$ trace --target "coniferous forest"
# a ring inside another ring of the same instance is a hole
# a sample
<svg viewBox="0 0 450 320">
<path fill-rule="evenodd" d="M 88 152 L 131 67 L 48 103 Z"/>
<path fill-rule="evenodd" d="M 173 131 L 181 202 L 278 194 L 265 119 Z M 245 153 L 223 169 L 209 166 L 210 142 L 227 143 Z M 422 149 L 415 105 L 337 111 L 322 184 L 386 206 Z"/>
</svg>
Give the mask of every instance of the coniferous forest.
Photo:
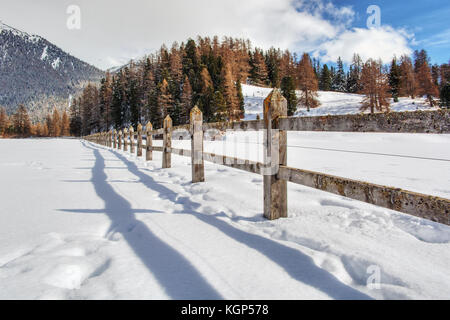
<svg viewBox="0 0 450 320">
<path fill-rule="evenodd" d="M 156 129 L 160 127 L 166 115 L 170 115 L 175 125 L 188 123 L 190 110 L 195 104 L 201 109 L 206 122 L 229 121 L 238 121 L 244 117 L 244 98 L 242 92 L 242 84 L 250 84 L 267 87 L 280 87 L 288 102 L 288 114 L 293 115 L 298 108 L 312 109 L 320 106 L 317 90 L 364 94 L 361 111 L 388 112 L 390 98 L 397 102 L 399 97 L 426 97 L 430 105 L 450 106 L 450 64 L 430 65 L 430 58 L 425 50 L 415 51 L 412 57 L 406 56 L 394 57 L 388 66 L 377 60 L 364 61 L 355 53 L 347 71 L 340 57 L 334 65 L 321 64 L 319 60 L 310 57 L 306 52 L 299 57 L 294 53 L 273 48 L 266 50 L 252 48 L 251 41 L 242 39 L 198 37 L 179 44 L 175 43 L 169 48 L 164 45 L 156 52 L 136 61 L 132 61 L 115 72 L 107 72 L 100 83 L 89 83 L 78 96 L 73 99 L 70 108 L 61 115 L 56 109 L 43 123 L 31 124 L 25 107 L 19 108 L 15 114 L 8 117 L 4 109 L 0 110 L 0 135 L 34 136 L 79 136 L 101 131 L 120 128 L 150 121 Z"/>
</svg>

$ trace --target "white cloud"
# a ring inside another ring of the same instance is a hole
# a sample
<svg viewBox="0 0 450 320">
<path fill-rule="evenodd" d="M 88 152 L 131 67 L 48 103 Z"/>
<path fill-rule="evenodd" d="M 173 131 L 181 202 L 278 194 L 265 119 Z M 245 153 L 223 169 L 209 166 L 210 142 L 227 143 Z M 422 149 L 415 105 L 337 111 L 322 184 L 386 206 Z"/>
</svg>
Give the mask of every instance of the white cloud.
<svg viewBox="0 0 450 320">
<path fill-rule="evenodd" d="M 327 58 L 332 60 L 339 55 L 346 57 L 354 50 L 363 55 L 373 54 L 377 57 L 392 56 L 394 52 L 405 51 L 407 47 L 407 37 L 400 32 L 393 29 L 385 28 L 375 31 L 360 29 L 349 30 L 356 14 L 351 7 L 334 5 L 330 0 L 153 0 L 149 1 L 135 0 L 120 1 L 100 0 L 76 0 L 81 10 L 81 30 L 74 31 L 66 29 L 66 9 L 74 0 L 42 0 L 38 1 L 26 0 L 1 2 L 0 9 L 5 22 L 31 33 L 39 34 L 79 58 L 104 69 L 157 50 L 164 43 L 169 46 L 174 41 L 183 42 L 189 37 L 218 35 L 250 38 L 253 44 L 265 48 L 273 46 L 301 53 L 321 50 Z"/>
<path fill-rule="evenodd" d="M 318 50 L 314 52 L 315 57 L 321 56 L 322 61 L 336 61 L 339 55 L 344 62 L 351 62 L 354 53 L 358 53 L 364 61 L 370 58 L 380 59 L 385 63 L 389 62 L 395 55 L 399 56 L 403 54 L 411 55 L 412 51 L 409 45 L 412 39 L 412 35 L 402 30 L 396 30 L 389 26 L 385 26 L 378 28 L 370 29 L 354 28 L 343 32 L 336 37 L 325 42 L 320 45 Z"/>
</svg>

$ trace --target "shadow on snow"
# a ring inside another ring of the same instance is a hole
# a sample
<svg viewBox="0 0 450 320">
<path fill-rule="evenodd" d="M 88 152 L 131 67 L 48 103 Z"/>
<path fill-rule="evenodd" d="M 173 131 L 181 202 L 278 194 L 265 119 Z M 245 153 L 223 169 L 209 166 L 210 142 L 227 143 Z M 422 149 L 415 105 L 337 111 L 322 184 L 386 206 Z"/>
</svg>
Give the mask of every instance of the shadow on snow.
<svg viewBox="0 0 450 320">
<path fill-rule="evenodd" d="M 190 214 L 205 223 L 214 227 L 231 238 L 259 252 L 279 265 L 294 279 L 317 289 L 323 292 L 332 298 L 337 299 L 372 299 L 371 297 L 341 282 L 328 272 L 316 266 L 311 258 L 299 251 L 264 237 L 246 232 L 239 229 L 220 219 L 215 215 L 207 215 L 196 211 L 201 205 L 192 201 L 187 197 L 179 197 L 178 194 L 157 182 L 151 177 L 140 171 L 136 164 L 128 159 L 118 152 L 109 149 L 95 146 L 107 150 L 112 153 L 124 162 L 131 173 L 138 177 L 140 182 L 150 189 L 158 192 L 161 198 L 183 206 L 183 210 L 173 213 L 178 214 Z M 176 262 L 167 260 L 157 266 L 166 271 L 171 268 L 170 263 Z M 99 180 L 103 181 L 107 178 L 100 167 L 96 171 L 101 171 L 94 180 Z M 112 201 L 107 207 L 115 207 L 114 202 L 117 201 L 110 196 L 106 197 L 103 195 L 105 202 Z M 147 244 L 143 240 L 132 245 L 143 246 L 148 250 Z M 100 152 L 95 151 L 96 158 L 101 158 Z M 149 249 L 148 255 L 154 255 Z M 120 201 L 126 201 L 119 196 Z M 172 274 L 166 277 L 172 279 Z M 131 210 L 127 202 L 128 211 Z M 103 163 L 102 159 L 97 161 Z M 208 294 L 203 297 L 210 297 Z"/>
</svg>

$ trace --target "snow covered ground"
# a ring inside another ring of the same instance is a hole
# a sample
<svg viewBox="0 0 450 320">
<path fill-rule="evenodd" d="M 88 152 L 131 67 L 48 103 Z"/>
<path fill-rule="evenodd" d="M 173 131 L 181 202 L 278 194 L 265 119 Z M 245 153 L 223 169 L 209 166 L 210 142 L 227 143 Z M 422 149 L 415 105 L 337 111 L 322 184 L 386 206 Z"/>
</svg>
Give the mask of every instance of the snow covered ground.
<svg viewBox="0 0 450 320">
<path fill-rule="evenodd" d="M 363 95 L 334 92 L 319 91 L 319 100 L 321 104 L 318 108 L 311 109 L 308 113 L 305 108 L 299 108 L 295 114 L 299 116 L 313 116 L 360 113 L 361 102 L 364 97 Z M 243 84 L 242 89 L 245 101 L 245 120 L 254 120 L 259 113 L 261 120 L 263 117 L 262 108 L 264 100 L 273 89 Z M 402 111 L 430 110 L 438 108 L 431 108 L 423 98 L 418 98 L 414 99 L 401 97 L 395 104 L 391 98 L 391 111 L 399 112 Z M 299 96 L 299 90 L 296 95 Z"/>
<path fill-rule="evenodd" d="M 76 139 L 31 139 L 27 140 L 0 140 L 0 299 L 118 299 L 125 298 L 148 299 L 354 299 L 448 299 L 450 295 L 450 227 L 298 185 L 288 184 L 289 218 L 270 222 L 262 218 L 263 200 L 261 176 L 209 163 L 205 165 L 206 183 L 190 183 L 190 159 L 172 154 L 172 169 L 161 169 L 161 154 L 156 151 L 154 160 L 146 163 L 143 159 Z M 289 165 L 403 187 L 450 198 L 450 135 L 297 133 L 288 137 Z M 256 136 L 244 141 L 257 150 L 244 151 L 239 142 L 225 152 L 258 157 Z M 380 271 L 380 288 L 369 288 L 366 282 Z M 219 142 L 207 142 L 206 151 L 220 149 Z M 326 150 L 321 149 L 344 149 L 361 153 Z"/>
</svg>

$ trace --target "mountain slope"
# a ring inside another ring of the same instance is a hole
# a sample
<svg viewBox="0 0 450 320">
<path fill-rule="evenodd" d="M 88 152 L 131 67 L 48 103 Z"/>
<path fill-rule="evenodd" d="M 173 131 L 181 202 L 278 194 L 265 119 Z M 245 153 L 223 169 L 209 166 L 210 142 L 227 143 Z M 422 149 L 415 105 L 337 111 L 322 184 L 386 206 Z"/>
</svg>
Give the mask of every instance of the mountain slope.
<svg viewBox="0 0 450 320">
<path fill-rule="evenodd" d="M 63 99 L 67 99 L 72 94 L 76 93 L 84 81 L 97 81 L 104 75 L 102 71 L 70 55 L 40 36 L 32 35 L 18 30 L 0 22 L 0 105 L 6 106 L 9 111 L 15 110 L 19 104 L 24 103 L 29 107 L 33 106 L 37 109 L 49 104 L 54 104 Z M 54 102 L 50 103 L 48 99 Z"/>
</svg>

